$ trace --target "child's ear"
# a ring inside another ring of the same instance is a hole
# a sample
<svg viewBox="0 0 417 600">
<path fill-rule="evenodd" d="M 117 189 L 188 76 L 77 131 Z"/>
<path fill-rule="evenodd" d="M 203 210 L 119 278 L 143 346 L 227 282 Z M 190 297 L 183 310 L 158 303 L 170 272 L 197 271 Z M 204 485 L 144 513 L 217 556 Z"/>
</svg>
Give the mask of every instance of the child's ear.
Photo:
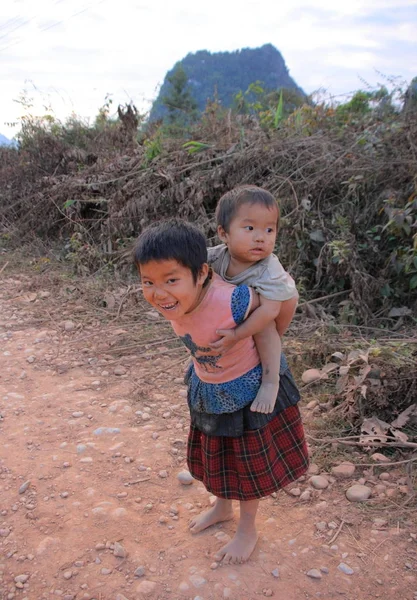
<svg viewBox="0 0 417 600">
<path fill-rule="evenodd" d="M 227 242 L 227 234 L 223 227 L 219 225 L 217 228 L 217 234 L 219 238 L 222 242 L 226 244 Z"/>
<path fill-rule="evenodd" d="M 198 275 L 197 282 L 198 285 L 203 285 L 206 280 L 207 279 L 210 267 L 206 262 L 202 266 Z"/>
</svg>

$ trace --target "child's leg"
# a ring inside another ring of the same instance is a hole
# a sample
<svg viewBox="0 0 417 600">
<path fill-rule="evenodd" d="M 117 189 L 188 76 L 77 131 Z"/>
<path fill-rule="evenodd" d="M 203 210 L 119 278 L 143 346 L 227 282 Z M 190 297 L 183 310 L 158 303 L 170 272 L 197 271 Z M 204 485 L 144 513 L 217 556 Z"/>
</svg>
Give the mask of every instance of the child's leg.
<svg viewBox="0 0 417 600">
<path fill-rule="evenodd" d="M 215 556 L 215 560 L 228 564 L 235 564 L 242 563 L 249 559 L 256 545 L 258 537 L 257 531 L 255 526 L 255 522 L 259 500 L 244 501 L 240 502 L 240 517 L 238 527 L 234 538 L 223 547 Z"/>
<path fill-rule="evenodd" d="M 281 338 L 282 338 L 291 322 L 295 313 L 297 307 L 298 301 L 298 294 L 297 297 L 284 301 L 282 301 L 280 311 L 278 315 L 275 320 L 277 330 Z"/>
<path fill-rule="evenodd" d="M 253 336 L 261 360 L 262 368 L 262 382 L 257 395 L 251 406 L 251 410 L 255 412 L 266 413 L 271 413 L 275 405 L 279 386 L 280 359 L 281 357 L 281 341 L 276 328 L 276 323 L 273 321 L 261 332 Z"/>
<path fill-rule="evenodd" d="M 229 520 L 233 518 L 232 500 L 228 500 L 220 498 L 217 498 L 214 506 L 196 517 L 191 521 L 189 527 L 192 533 L 197 533 L 219 522 Z"/>
</svg>

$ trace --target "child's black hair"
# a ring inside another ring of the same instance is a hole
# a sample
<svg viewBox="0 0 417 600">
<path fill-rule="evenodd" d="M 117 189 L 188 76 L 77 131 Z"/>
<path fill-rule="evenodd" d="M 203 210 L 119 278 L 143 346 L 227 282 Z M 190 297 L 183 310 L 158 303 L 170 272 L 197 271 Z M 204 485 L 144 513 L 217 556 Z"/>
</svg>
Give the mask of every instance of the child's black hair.
<svg viewBox="0 0 417 600">
<path fill-rule="evenodd" d="M 226 233 L 229 233 L 230 225 L 238 210 L 244 204 L 261 204 L 269 208 L 276 208 L 278 212 L 277 222 L 279 222 L 280 214 L 279 206 L 273 195 L 265 189 L 249 184 L 236 187 L 224 194 L 220 199 L 216 208 L 216 216 L 217 226 L 221 226 Z"/>
<path fill-rule="evenodd" d="M 207 254 L 206 241 L 204 236 L 197 227 L 187 222 L 180 219 L 173 218 L 152 225 L 143 231 L 140 235 L 136 243 L 133 254 L 135 263 L 139 266 L 152 261 L 174 260 L 183 266 L 191 270 L 194 283 L 196 283 L 199 274 L 204 263 L 207 263 Z"/>
</svg>

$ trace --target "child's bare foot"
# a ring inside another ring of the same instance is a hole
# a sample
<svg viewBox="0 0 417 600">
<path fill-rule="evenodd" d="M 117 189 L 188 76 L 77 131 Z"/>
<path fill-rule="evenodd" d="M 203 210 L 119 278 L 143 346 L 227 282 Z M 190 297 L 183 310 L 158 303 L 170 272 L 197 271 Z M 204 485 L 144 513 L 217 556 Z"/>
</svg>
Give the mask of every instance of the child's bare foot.
<svg viewBox="0 0 417 600">
<path fill-rule="evenodd" d="M 194 518 L 190 523 L 189 527 L 191 532 L 195 534 L 217 523 L 229 520 L 233 518 L 233 514 L 232 501 L 219 498 L 218 497 L 215 504 L 213 507 Z"/>
<path fill-rule="evenodd" d="M 215 556 L 215 560 L 219 562 L 221 561 L 225 564 L 239 564 L 248 560 L 252 553 L 257 543 L 258 535 L 255 528 L 245 529 L 244 531 L 238 527 L 236 534 L 233 539 L 224 546 Z"/>
<path fill-rule="evenodd" d="M 272 412 L 275 406 L 276 401 L 279 388 L 279 381 L 277 382 L 270 382 L 262 383 L 258 391 L 258 393 L 250 408 L 251 411 L 263 413 L 268 414 Z"/>
</svg>

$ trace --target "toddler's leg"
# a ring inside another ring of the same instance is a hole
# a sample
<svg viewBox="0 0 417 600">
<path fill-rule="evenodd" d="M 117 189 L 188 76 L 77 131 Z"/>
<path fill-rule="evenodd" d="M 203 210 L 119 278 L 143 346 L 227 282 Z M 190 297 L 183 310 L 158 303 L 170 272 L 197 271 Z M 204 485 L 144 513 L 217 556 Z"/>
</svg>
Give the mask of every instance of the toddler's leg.
<svg viewBox="0 0 417 600">
<path fill-rule="evenodd" d="M 297 307 L 298 301 L 298 294 L 296 297 L 285 301 L 282 301 L 280 311 L 278 315 L 275 320 L 277 330 L 281 338 L 283 337 L 289 326 L 294 316 Z"/>
<path fill-rule="evenodd" d="M 259 500 L 251 500 L 253 501 L 240 502 L 240 517 L 238 527 L 234 538 L 219 551 L 215 556 L 216 561 L 222 561 L 226 564 L 235 564 L 242 563 L 248 560 L 252 553 L 257 543 L 258 535 L 255 525 L 255 521 L 259 502 Z"/>
<path fill-rule="evenodd" d="M 271 413 L 275 405 L 279 386 L 280 359 L 281 357 L 281 339 L 277 332 L 275 322 L 271 322 L 263 331 L 255 335 L 254 339 L 262 364 L 262 382 L 257 395 L 251 406 L 252 411 L 266 414 Z"/>
<path fill-rule="evenodd" d="M 229 520 L 233 518 L 232 500 L 228 500 L 220 498 L 217 498 L 213 507 L 194 518 L 190 523 L 189 528 L 192 533 L 197 533 L 219 522 Z"/>
</svg>

